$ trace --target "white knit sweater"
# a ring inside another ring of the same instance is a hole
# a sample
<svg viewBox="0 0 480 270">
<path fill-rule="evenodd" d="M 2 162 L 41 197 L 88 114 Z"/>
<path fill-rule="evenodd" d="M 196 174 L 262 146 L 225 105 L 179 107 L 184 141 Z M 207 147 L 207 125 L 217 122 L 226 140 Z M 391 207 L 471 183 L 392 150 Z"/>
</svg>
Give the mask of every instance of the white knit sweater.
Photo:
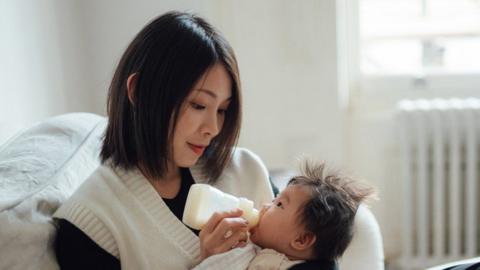
<svg viewBox="0 0 480 270">
<path fill-rule="evenodd" d="M 120 260 L 122 269 L 190 269 L 200 262 L 200 253 L 199 238 L 174 215 L 145 177 L 137 170 L 128 171 L 104 165 L 98 168 L 57 211 L 53 217 L 66 219 L 84 232 L 101 247 Z M 214 186 L 225 192 L 253 200 L 257 209 L 264 203 L 272 201 L 273 195 L 268 179 L 268 172 L 259 158 L 248 150 L 237 148 L 234 152 L 231 163 L 226 168 Z M 200 168 L 194 167 L 190 169 L 195 183 L 204 183 L 207 181 L 201 178 Z M 227 269 L 228 265 L 218 265 L 218 269 Z"/>
</svg>

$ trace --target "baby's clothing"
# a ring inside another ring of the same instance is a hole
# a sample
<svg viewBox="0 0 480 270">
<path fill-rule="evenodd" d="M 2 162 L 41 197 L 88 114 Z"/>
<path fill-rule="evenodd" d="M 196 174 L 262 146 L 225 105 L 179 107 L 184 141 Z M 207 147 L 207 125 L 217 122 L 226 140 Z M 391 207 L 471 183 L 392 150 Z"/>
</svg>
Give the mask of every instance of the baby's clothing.
<svg viewBox="0 0 480 270">
<path fill-rule="evenodd" d="M 237 270 L 284 270 L 288 269 L 294 265 L 305 261 L 302 260 L 289 260 L 287 256 L 272 249 L 263 249 L 251 243 L 242 248 L 236 248 L 227 252 L 211 256 L 203 261 L 191 270 L 199 270 L 210 269 L 221 262 L 224 266 L 227 262 L 231 267 L 228 269 Z"/>
<path fill-rule="evenodd" d="M 256 255 L 250 263 L 247 270 L 284 270 L 288 269 L 294 265 L 303 262 L 303 260 L 289 260 L 287 256 L 272 249 L 260 249 Z"/>
</svg>

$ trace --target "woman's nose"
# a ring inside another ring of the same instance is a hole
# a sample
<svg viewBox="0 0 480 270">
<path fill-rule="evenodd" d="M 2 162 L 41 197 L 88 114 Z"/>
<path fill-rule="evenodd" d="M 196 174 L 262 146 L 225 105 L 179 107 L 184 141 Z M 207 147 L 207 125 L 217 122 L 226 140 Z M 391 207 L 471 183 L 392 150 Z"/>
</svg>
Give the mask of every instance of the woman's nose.
<svg viewBox="0 0 480 270">
<path fill-rule="evenodd" d="M 204 121 L 202 128 L 202 133 L 210 135 L 212 137 L 217 136 L 220 130 L 219 124 L 219 120 L 217 118 L 216 112 L 214 116 L 207 116 L 205 120 Z"/>
</svg>

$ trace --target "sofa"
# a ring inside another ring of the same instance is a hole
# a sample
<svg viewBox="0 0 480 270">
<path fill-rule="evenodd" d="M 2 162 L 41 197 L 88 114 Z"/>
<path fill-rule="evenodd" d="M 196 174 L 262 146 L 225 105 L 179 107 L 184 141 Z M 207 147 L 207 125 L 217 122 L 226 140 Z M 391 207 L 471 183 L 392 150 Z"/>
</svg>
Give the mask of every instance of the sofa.
<svg viewBox="0 0 480 270">
<path fill-rule="evenodd" d="M 102 137 L 106 124 L 106 119 L 98 115 L 87 113 L 71 113 L 50 118 L 19 132 L 0 143 L 0 269 L 58 269 L 52 245 L 55 235 L 55 228 L 51 215 L 100 164 L 98 156 Z M 355 224 L 356 235 L 340 262 L 340 269 L 351 270 L 355 269 L 384 270 L 382 239 L 378 223 L 370 210 L 362 205 L 357 213 Z"/>
</svg>

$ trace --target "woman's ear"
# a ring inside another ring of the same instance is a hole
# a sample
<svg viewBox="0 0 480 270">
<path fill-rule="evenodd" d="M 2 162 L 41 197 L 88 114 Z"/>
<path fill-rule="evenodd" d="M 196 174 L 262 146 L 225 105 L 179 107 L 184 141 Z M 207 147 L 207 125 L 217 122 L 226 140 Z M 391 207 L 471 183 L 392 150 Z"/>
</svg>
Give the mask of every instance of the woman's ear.
<svg viewBox="0 0 480 270">
<path fill-rule="evenodd" d="M 135 90 L 138 74 L 139 73 L 134 73 L 130 75 L 127 80 L 127 94 L 130 102 L 133 106 L 135 99 Z"/>
<path fill-rule="evenodd" d="M 303 232 L 297 236 L 292 242 L 291 244 L 293 249 L 300 251 L 303 251 L 308 249 L 314 245 L 316 241 L 316 235 L 310 232 Z"/>
</svg>

